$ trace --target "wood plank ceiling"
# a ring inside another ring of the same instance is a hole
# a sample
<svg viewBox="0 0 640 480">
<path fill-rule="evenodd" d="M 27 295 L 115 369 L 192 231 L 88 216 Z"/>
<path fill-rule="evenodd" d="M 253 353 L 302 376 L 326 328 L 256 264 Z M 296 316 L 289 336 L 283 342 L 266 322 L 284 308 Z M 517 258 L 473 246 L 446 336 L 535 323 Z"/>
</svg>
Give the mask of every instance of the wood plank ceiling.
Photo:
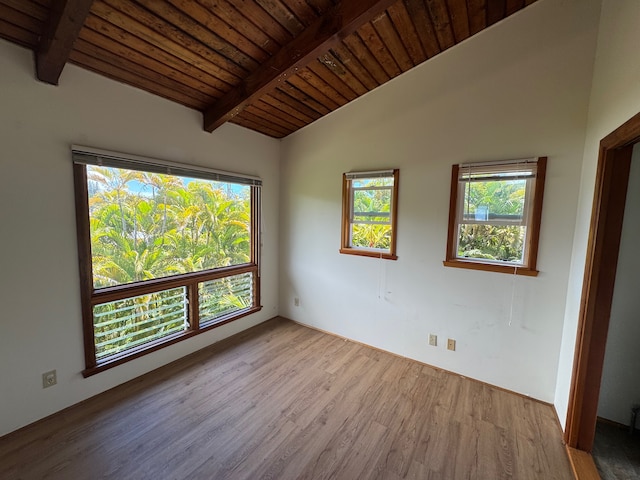
<svg viewBox="0 0 640 480">
<path fill-rule="evenodd" d="M 0 37 L 31 49 L 35 52 L 36 76 L 43 81 L 56 85 L 66 61 L 203 112 L 203 127 L 210 132 L 227 120 L 273 137 L 281 138 L 307 125 L 486 28 L 524 8 L 536 0 L 158 0 L 157 0 L 0 0 Z"/>
</svg>

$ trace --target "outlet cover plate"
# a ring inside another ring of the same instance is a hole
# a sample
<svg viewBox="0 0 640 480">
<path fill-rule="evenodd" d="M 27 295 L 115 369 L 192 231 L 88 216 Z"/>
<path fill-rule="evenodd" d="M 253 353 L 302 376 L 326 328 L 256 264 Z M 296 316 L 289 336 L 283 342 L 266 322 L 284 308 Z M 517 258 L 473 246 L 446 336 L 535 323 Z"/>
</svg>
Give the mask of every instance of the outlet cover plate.
<svg viewBox="0 0 640 480">
<path fill-rule="evenodd" d="M 53 371 L 46 372 L 42 374 L 42 378 L 43 388 L 47 388 L 57 384 L 57 375 L 56 370 L 51 370 Z"/>
</svg>

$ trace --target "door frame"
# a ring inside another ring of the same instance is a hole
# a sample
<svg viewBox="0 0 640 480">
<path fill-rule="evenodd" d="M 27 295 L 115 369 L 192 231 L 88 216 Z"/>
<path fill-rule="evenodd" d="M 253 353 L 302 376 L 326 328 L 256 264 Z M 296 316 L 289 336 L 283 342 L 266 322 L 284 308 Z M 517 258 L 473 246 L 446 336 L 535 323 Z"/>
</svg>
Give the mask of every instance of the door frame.
<svg viewBox="0 0 640 480">
<path fill-rule="evenodd" d="M 634 145 L 640 141 L 640 112 L 601 140 L 583 284 L 571 386 L 564 438 L 568 447 L 591 452 L 595 435 L 597 412 L 606 343 L 612 304 L 631 159 Z"/>
</svg>

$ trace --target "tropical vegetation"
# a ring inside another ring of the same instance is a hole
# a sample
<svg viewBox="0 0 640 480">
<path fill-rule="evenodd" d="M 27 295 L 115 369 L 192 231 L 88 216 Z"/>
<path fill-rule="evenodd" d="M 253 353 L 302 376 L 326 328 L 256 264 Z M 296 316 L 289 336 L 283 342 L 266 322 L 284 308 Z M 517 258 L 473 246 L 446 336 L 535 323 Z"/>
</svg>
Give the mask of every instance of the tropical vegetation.
<svg viewBox="0 0 640 480">
<path fill-rule="evenodd" d="M 250 262 L 250 187 L 217 182 L 113 168 L 88 166 L 91 243 L 94 287 L 98 288 Z"/>
<path fill-rule="evenodd" d="M 501 261 L 521 263 L 523 259 L 526 228 L 522 221 L 524 213 L 524 207 L 526 188 L 526 180 L 498 180 L 496 181 L 479 181 L 465 182 L 464 199 L 464 210 L 463 221 L 459 226 L 458 249 L 458 257 L 478 258 Z M 472 223 L 464 223 L 465 219 L 475 221 Z"/>
<path fill-rule="evenodd" d="M 241 185 L 107 167 L 87 166 L 88 194 L 93 280 L 95 289 L 233 265 L 248 263 L 251 255 L 250 224 L 250 187 Z M 188 327 L 185 287 L 179 287 L 102 304 L 94 307 L 94 333 L 97 359 L 102 358 L 183 330 Z M 201 322 L 252 305 L 251 274 L 241 274 L 199 283 L 198 294 Z"/>
<path fill-rule="evenodd" d="M 393 179 L 384 178 L 353 181 L 353 216 L 351 246 L 372 249 L 389 250 L 391 237 L 391 220 L 390 215 Z"/>
</svg>

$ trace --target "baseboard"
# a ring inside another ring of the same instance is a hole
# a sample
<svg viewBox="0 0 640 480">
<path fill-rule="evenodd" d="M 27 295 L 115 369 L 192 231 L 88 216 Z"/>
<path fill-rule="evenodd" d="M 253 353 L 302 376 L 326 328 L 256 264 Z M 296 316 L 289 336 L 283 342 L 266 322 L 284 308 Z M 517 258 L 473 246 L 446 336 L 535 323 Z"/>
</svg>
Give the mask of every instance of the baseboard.
<svg viewBox="0 0 640 480">
<path fill-rule="evenodd" d="M 412 361 L 445 373 L 467 379 L 494 389 L 515 395 L 525 399 L 531 400 L 544 405 L 552 407 L 555 413 L 555 408 L 553 404 L 536 398 L 495 385 L 439 367 L 408 357 L 374 346 L 341 335 L 282 316 L 279 317 L 304 327 L 354 343 L 360 345 L 400 358 Z M 557 425 L 560 425 L 559 420 Z M 557 417 L 557 412 L 555 416 Z"/>
<path fill-rule="evenodd" d="M 552 404 L 552 407 L 557 426 L 560 432 L 563 439 L 563 445 L 564 443 L 564 430 L 561 423 L 558 413 L 554 404 Z"/>
<path fill-rule="evenodd" d="M 630 427 L 630 425 L 626 425 L 622 423 L 615 421 L 611 420 L 598 416 L 597 418 L 597 422 L 614 426 L 615 427 L 628 431 Z M 634 435 L 639 433 L 640 429 L 634 427 Z"/>
</svg>

